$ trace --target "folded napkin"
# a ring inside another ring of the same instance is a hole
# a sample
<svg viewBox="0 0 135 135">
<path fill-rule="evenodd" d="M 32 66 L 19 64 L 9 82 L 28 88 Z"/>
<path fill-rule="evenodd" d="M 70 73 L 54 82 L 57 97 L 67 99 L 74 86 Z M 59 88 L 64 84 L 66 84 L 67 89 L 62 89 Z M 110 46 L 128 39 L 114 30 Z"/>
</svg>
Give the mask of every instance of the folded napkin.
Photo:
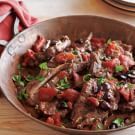
<svg viewBox="0 0 135 135">
<path fill-rule="evenodd" d="M 20 1 L 12 0 L 0 0 L 0 53 L 1 53 L 3 49 L 6 45 L 8 42 L 10 40 L 17 34 L 24 29 L 34 24 L 38 21 L 37 18 L 32 17 L 29 13 L 26 7 L 23 2 L 24 1 L 18 0 Z"/>
</svg>

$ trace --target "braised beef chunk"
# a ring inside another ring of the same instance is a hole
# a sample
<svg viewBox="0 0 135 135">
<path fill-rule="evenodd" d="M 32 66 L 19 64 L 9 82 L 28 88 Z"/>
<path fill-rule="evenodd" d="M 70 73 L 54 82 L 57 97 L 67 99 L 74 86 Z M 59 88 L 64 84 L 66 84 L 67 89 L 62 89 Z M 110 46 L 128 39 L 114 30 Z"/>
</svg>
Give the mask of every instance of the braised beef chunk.
<svg viewBox="0 0 135 135">
<path fill-rule="evenodd" d="M 99 37 L 95 37 L 91 32 L 86 38 L 82 37 L 72 40 L 67 36 L 62 36 L 57 39 L 47 39 L 40 35 L 30 49 L 27 50 L 25 54 L 21 58 L 16 73 L 12 78 L 17 88 L 17 98 L 28 108 L 28 112 L 33 116 L 47 123 L 62 127 L 72 128 L 84 130 L 99 130 L 120 128 L 135 122 L 135 70 L 134 49 L 132 45 L 128 45 L 119 40 L 113 40 L 110 38 L 106 39 Z"/>
</svg>

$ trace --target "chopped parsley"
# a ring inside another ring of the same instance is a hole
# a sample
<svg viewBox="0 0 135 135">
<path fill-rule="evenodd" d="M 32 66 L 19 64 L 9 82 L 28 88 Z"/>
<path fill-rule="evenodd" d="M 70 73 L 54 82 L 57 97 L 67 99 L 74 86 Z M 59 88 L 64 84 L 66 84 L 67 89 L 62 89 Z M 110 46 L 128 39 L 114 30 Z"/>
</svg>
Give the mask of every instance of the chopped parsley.
<svg viewBox="0 0 135 135">
<path fill-rule="evenodd" d="M 120 72 L 124 70 L 124 66 L 120 65 L 116 65 L 118 66 L 115 66 L 115 70 L 116 72 Z"/>
<path fill-rule="evenodd" d="M 44 63 L 39 64 L 39 68 L 42 70 L 48 70 L 48 67 L 47 62 L 42 62 Z"/>
<path fill-rule="evenodd" d="M 62 100 L 61 105 L 62 107 L 67 108 L 68 107 L 67 102 L 63 101 Z"/>
<path fill-rule="evenodd" d="M 103 83 L 105 82 L 105 78 L 104 77 L 100 77 L 100 79 L 99 77 L 97 81 L 98 85 L 104 84 Z"/>
<path fill-rule="evenodd" d="M 86 82 L 90 80 L 91 79 L 91 75 L 89 74 L 85 74 L 83 77 L 83 81 Z"/>
<path fill-rule="evenodd" d="M 22 89 L 24 90 L 19 91 L 18 95 L 17 96 L 19 100 L 26 100 L 28 97 L 28 93 L 27 95 L 26 90 Z"/>
<path fill-rule="evenodd" d="M 79 50 L 75 49 L 71 52 L 75 55 L 78 55 L 78 51 Z"/>
<path fill-rule="evenodd" d="M 114 119 L 112 123 L 116 124 L 119 128 L 120 127 L 124 125 L 124 119 L 122 118 L 116 118 L 115 121 Z"/>
<path fill-rule="evenodd" d="M 41 82 L 45 79 L 45 77 L 38 75 L 40 76 L 35 77 L 35 80 L 37 80 Z"/>
<path fill-rule="evenodd" d="M 39 75 L 35 77 L 31 75 L 29 75 L 26 77 L 26 81 L 31 82 L 29 81 L 37 80 L 41 82 L 46 78 L 44 77 L 40 75 Z"/>
<path fill-rule="evenodd" d="M 62 89 L 62 90 L 70 87 L 70 84 L 67 78 L 68 77 L 64 77 L 64 79 L 62 79 L 58 82 L 57 87 L 58 89 Z"/>
<path fill-rule="evenodd" d="M 30 75 L 29 74 L 26 78 L 26 82 L 27 80 L 28 82 L 34 80 L 35 79 L 34 76 Z"/>
<path fill-rule="evenodd" d="M 22 79 L 21 75 L 14 75 L 12 78 L 12 79 L 16 84 L 21 86 L 25 86 L 25 83 Z"/>
</svg>

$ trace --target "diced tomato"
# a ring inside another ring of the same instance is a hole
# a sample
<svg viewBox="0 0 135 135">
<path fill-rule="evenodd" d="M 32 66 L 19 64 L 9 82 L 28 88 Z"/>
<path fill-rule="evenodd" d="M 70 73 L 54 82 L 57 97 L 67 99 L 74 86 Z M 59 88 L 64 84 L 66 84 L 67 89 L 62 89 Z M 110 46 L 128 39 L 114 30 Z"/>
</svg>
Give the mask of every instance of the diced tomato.
<svg viewBox="0 0 135 135">
<path fill-rule="evenodd" d="M 54 119 L 52 117 L 48 117 L 46 121 L 48 124 L 53 124 L 54 126 Z"/>
<path fill-rule="evenodd" d="M 96 49 L 103 47 L 104 43 L 105 43 L 105 39 L 101 38 L 97 38 L 93 37 L 91 40 L 92 46 L 95 50 Z"/>
<path fill-rule="evenodd" d="M 61 71 L 58 75 L 59 79 L 62 79 L 66 77 L 69 78 L 69 75 L 67 71 Z"/>
<path fill-rule="evenodd" d="M 72 53 L 68 52 L 62 52 L 58 54 L 58 56 L 57 54 L 55 58 L 56 62 L 63 64 L 61 63 L 63 63 L 72 61 L 75 57 L 76 56 Z"/>
<path fill-rule="evenodd" d="M 130 93 L 128 89 L 125 89 L 124 87 L 122 88 L 121 88 L 118 90 L 119 92 L 123 97 L 126 101 L 129 101 L 130 97 Z"/>
<path fill-rule="evenodd" d="M 97 98 L 93 97 L 88 97 L 87 100 L 87 102 L 92 104 L 97 107 L 98 105 L 99 107 L 99 102 Z"/>
<path fill-rule="evenodd" d="M 41 87 L 39 90 L 39 100 L 42 101 L 50 101 L 55 97 L 57 93 L 55 88 L 49 87 Z"/>
<path fill-rule="evenodd" d="M 28 49 L 24 56 L 24 59 L 22 65 L 25 66 L 28 64 L 31 59 L 34 60 L 35 60 L 35 52 L 33 50 L 29 49 Z"/>
<path fill-rule="evenodd" d="M 75 91 L 77 90 L 71 89 L 67 89 L 62 93 L 61 97 L 71 102 L 72 102 L 76 101 L 79 95 L 79 92 Z"/>
<path fill-rule="evenodd" d="M 114 58 L 114 59 L 103 62 L 103 65 L 106 69 L 107 67 L 110 71 L 114 71 L 113 70 L 115 66 L 120 64 L 120 62 L 118 58 Z"/>
<path fill-rule="evenodd" d="M 124 55 L 120 55 L 119 58 L 121 65 L 123 65 L 125 68 L 125 70 L 128 70 L 129 68 L 130 67 L 134 65 L 135 65 L 135 63 L 133 59 L 132 59 L 128 56 Z"/>
<path fill-rule="evenodd" d="M 81 54 L 84 61 L 89 61 L 90 57 L 90 54 Z"/>
<path fill-rule="evenodd" d="M 33 49 L 35 52 L 39 52 L 43 46 L 45 42 L 45 38 L 42 36 L 38 36 L 36 41 L 34 45 L 33 44 Z"/>
<path fill-rule="evenodd" d="M 57 113 L 52 116 L 52 117 L 54 121 L 54 125 L 59 126 L 61 125 L 61 115 L 58 111 Z"/>
<path fill-rule="evenodd" d="M 115 51 L 113 50 L 116 50 L 116 44 L 113 42 L 112 42 L 106 47 L 105 52 L 105 54 L 108 55 L 113 55 L 111 54 Z"/>
<path fill-rule="evenodd" d="M 124 52 L 123 48 L 117 45 L 115 41 L 114 43 L 113 41 L 109 44 L 108 45 L 105 50 L 105 54 L 109 56 L 113 54 L 117 55 L 120 56 L 118 55 L 124 54 Z M 116 53 L 117 53 L 118 54 L 116 54 Z"/>
</svg>

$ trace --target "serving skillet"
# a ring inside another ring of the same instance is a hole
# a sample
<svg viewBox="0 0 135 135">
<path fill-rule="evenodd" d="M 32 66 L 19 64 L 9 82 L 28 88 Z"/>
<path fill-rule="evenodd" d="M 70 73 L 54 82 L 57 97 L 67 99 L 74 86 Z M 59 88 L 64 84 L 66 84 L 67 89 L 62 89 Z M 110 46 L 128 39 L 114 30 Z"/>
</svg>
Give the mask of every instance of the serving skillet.
<svg viewBox="0 0 135 135">
<path fill-rule="evenodd" d="M 19 34 L 12 40 L 10 42 L 5 49 L 1 56 L 0 63 L 0 86 L 5 96 L 12 105 L 22 113 L 33 120 L 37 121 L 37 122 L 53 129 L 64 133 L 73 134 L 87 135 L 94 134 L 104 134 L 114 132 L 124 132 L 124 129 L 129 128 L 135 125 L 135 123 L 121 128 L 109 130 L 88 131 L 82 130 L 73 129 L 57 127 L 52 125 L 47 124 L 33 117 L 27 112 L 25 108 L 19 101 L 16 96 L 16 92 L 17 90 L 12 80 L 12 76 L 15 72 L 20 56 L 21 56 L 25 53 L 28 48 L 31 48 L 32 45 L 36 39 L 37 35 L 44 35 L 47 39 L 51 39 L 60 37 L 62 35 L 68 35 L 72 40 L 76 39 L 80 37 L 85 37 L 91 32 L 93 32 L 95 36 L 107 38 L 110 37 L 115 40 L 116 39 L 122 40 L 125 43 L 134 45 L 135 43 L 135 27 L 132 26 L 118 21 L 105 18 L 96 16 L 92 16 L 82 15 L 80 16 L 70 16 L 60 17 L 41 22 L 25 30 Z"/>
</svg>

